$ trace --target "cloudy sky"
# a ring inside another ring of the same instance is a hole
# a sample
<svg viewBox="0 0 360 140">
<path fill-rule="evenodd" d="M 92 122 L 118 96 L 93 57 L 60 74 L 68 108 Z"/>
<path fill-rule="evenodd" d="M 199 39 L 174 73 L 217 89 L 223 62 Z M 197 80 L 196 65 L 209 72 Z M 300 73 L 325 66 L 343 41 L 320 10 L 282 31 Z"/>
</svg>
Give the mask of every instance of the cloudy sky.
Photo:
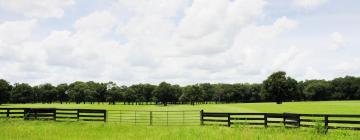
<svg viewBox="0 0 360 140">
<path fill-rule="evenodd" d="M 80 80 L 86 81 L 91 80 L 101 82 L 112 81 L 127 85 L 137 83 L 157 83 L 164 81 L 183 85 L 204 82 L 216 83 L 221 82 L 231 83 L 244 82 L 261 82 L 271 73 L 278 70 L 282 70 L 298 80 L 318 78 L 325 79 L 348 75 L 360 76 L 360 0 L 354 0 L 105 0 L 39 0 L 34 1 L 24 0 L 0 0 L 0 78 L 12 82 L 27 82 L 34 85 L 49 82 L 55 84 Z"/>
</svg>

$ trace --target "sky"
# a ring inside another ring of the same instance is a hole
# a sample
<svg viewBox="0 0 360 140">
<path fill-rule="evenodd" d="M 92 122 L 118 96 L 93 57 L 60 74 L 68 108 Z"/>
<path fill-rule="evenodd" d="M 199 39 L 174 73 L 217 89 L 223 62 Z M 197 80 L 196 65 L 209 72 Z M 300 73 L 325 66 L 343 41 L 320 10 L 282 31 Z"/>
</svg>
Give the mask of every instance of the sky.
<svg viewBox="0 0 360 140">
<path fill-rule="evenodd" d="M 20 0 L 0 0 L 0 79 L 5 79 L 12 83 L 20 83 L 25 82 L 34 85 L 45 83 L 68 83 L 80 80 L 85 81 L 107 82 L 112 81 L 122 85 L 145 83 L 157 84 L 163 81 L 183 85 L 198 83 L 260 83 L 275 71 L 286 71 L 288 75 L 298 80 L 313 79 L 331 79 L 348 75 L 355 76 L 360 76 L 360 1 L 356 0 L 180 0 L 45 0 L 38 1 Z"/>
</svg>

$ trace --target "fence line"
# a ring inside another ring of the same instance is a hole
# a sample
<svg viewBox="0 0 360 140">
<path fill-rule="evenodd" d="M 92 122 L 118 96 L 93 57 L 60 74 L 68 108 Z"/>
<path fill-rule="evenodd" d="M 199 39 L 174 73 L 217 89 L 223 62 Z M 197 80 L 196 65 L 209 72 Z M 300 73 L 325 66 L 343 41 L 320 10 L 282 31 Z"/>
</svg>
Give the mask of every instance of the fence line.
<svg viewBox="0 0 360 140">
<path fill-rule="evenodd" d="M 208 112 L 204 112 L 203 110 L 199 112 L 201 112 L 201 116 L 200 120 L 202 125 L 211 125 L 215 124 L 220 125 L 224 125 L 229 127 L 232 125 L 257 125 L 267 127 L 276 125 L 279 126 L 283 126 L 292 128 L 307 127 L 314 127 L 318 123 L 322 124 L 326 129 L 335 129 L 340 128 L 345 129 L 360 130 L 360 115 L 356 114 L 307 114 L 285 113 L 230 113 Z"/>
<path fill-rule="evenodd" d="M 107 120 L 107 114 L 106 110 L 92 109 L 69 109 L 47 108 L 0 108 L 0 115 L 4 114 L 6 118 L 22 118 L 25 120 L 44 120 L 65 121 L 101 121 L 106 122 Z"/>
<path fill-rule="evenodd" d="M 164 126 L 173 125 L 222 125 L 230 127 L 232 125 L 251 125 L 267 127 L 274 126 L 283 126 L 292 128 L 307 127 L 313 127 L 316 125 L 321 124 L 328 129 L 335 129 L 340 128 L 345 129 L 360 130 L 360 114 L 309 114 L 287 113 L 241 113 L 219 112 L 204 112 L 204 110 L 197 111 L 192 110 L 182 111 L 157 111 L 135 110 L 115 110 L 93 109 L 70 109 L 48 108 L 0 108 L 0 117 L 11 118 L 21 118 L 25 120 L 42 120 L 65 121 L 91 121 L 114 122 L 138 125 L 166 125 Z"/>
<path fill-rule="evenodd" d="M 171 125 L 200 125 L 200 111 L 187 110 L 185 111 L 156 111 L 134 110 L 107 110 L 108 114 L 108 121 L 111 122 L 116 122 L 125 124 L 144 125 L 166 125 L 164 126 Z"/>
</svg>

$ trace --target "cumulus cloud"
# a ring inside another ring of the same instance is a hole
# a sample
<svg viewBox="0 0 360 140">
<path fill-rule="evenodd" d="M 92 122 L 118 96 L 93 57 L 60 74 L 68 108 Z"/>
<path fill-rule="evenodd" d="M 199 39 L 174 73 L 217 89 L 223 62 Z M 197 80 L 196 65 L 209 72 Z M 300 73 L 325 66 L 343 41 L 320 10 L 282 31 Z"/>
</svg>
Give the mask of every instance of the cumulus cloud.
<svg viewBox="0 0 360 140">
<path fill-rule="evenodd" d="M 359 74 L 360 68 L 360 58 L 354 58 L 348 61 L 341 62 L 333 66 L 332 69 L 336 71 L 341 74 Z"/>
<path fill-rule="evenodd" d="M 39 1 L 19 0 L 0 0 L 0 7 L 6 10 L 20 14 L 21 14 L 27 17 L 33 17 L 48 18 L 53 17 L 58 18 L 62 17 L 64 13 L 64 9 L 72 5 L 74 5 L 75 1 L 73 0 L 53 0 Z"/>
<path fill-rule="evenodd" d="M 261 0 L 246 1 L 242 0 L 234 1 L 215 0 L 210 2 L 205 0 L 195 0 L 192 5 L 192 6 L 186 9 L 185 12 L 184 18 L 180 21 L 176 36 L 177 36 L 176 41 L 183 51 L 187 53 L 200 54 L 208 54 L 210 55 L 223 52 L 224 51 L 231 47 L 232 44 L 237 33 L 246 25 L 252 22 L 258 16 L 262 13 L 263 6 L 265 5 L 265 2 Z"/>
<path fill-rule="evenodd" d="M 345 40 L 342 34 L 338 32 L 333 32 L 331 35 L 331 39 L 332 43 L 331 41 L 330 49 L 336 50 L 344 46 L 345 42 Z"/>
<path fill-rule="evenodd" d="M 14 21 L 6 21 L 2 23 L 0 23 L 0 40 L 3 42 L 11 44 L 21 42 L 26 40 L 30 38 L 33 29 L 36 25 L 37 21 L 32 19 L 33 20 Z"/>
<path fill-rule="evenodd" d="M 321 5 L 326 3 L 329 0 L 293 0 L 294 5 L 298 6 L 299 7 L 310 9 L 311 8 L 315 8 Z"/>
<path fill-rule="evenodd" d="M 298 28 L 298 20 L 285 16 L 273 17 L 265 22 L 259 22 L 259 18 L 266 16 L 264 9 L 268 3 L 263 0 L 170 0 L 118 0 L 114 3 L 112 8 L 102 9 L 95 9 L 71 21 L 62 21 L 67 23 L 64 27 L 43 31 L 47 28 L 35 29 L 47 22 L 40 18 L 63 16 L 65 8 L 74 4 L 73 0 L 68 0 L 58 5 L 48 6 L 59 1 L 53 0 L 40 5 L 50 8 L 32 8 L 37 2 L 29 4 L 25 3 L 28 13 L 18 9 L 24 9 L 23 4 L 15 4 L 5 9 L 14 12 L 23 14 L 32 19 L 0 22 L 0 76 L 11 81 L 38 83 L 51 82 L 55 83 L 70 82 L 77 80 L 116 81 L 122 84 L 132 84 L 142 82 L 156 83 L 166 81 L 181 84 L 187 84 L 201 82 L 261 82 L 267 75 L 276 70 L 286 70 L 300 77 L 313 78 L 323 77 L 321 71 L 310 63 L 309 58 L 316 53 L 307 53 L 316 49 L 304 49 L 302 45 L 298 45 L 294 42 L 286 42 L 287 38 L 286 33 Z M 335 32 L 330 36 L 333 43 L 332 48 L 341 48 L 346 40 L 341 33 Z M 334 70 L 346 69 L 345 71 L 358 68 L 344 63 Z"/>
</svg>

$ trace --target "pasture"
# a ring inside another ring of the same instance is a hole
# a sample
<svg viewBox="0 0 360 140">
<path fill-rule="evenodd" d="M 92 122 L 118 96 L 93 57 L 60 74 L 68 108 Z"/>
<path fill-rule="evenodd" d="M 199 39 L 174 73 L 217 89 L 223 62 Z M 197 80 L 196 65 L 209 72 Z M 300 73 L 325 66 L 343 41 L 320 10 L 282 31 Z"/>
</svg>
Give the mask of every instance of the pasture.
<svg viewBox="0 0 360 140">
<path fill-rule="evenodd" d="M 64 122 L 42 121 L 27 121 L 7 119 L 0 119 L 0 139 L 47 139 L 92 139 L 96 140 L 107 139 L 179 139 L 268 139 L 360 139 L 360 132 L 348 130 L 331 130 L 326 134 L 317 134 L 313 128 L 308 128 L 290 129 L 279 127 L 259 128 L 255 128 L 244 126 L 232 126 L 231 128 L 218 126 L 146 126 L 140 125 L 138 126 L 118 123 L 88 122 Z M 123 105 L 121 102 L 115 105 L 101 104 L 38 104 L 6 104 L 0 106 L 4 108 L 15 107 L 48 108 L 52 107 L 57 108 L 71 108 L 94 109 L 119 110 L 142 110 L 165 111 L 200 110 L 202 109 L 208 112 L 264 112 L 281 113 L 285 112 L 300 113 L 321 113 L 344 114 L 360 114 L 360 101 L 327 101 L 325 102 L 287 102 L 280 105 L 273 103 L 251 103 L 221 104 L 212 104 L 184 105 L 170 105 L 166 106 L 158 105 Z"/>
</svg>

